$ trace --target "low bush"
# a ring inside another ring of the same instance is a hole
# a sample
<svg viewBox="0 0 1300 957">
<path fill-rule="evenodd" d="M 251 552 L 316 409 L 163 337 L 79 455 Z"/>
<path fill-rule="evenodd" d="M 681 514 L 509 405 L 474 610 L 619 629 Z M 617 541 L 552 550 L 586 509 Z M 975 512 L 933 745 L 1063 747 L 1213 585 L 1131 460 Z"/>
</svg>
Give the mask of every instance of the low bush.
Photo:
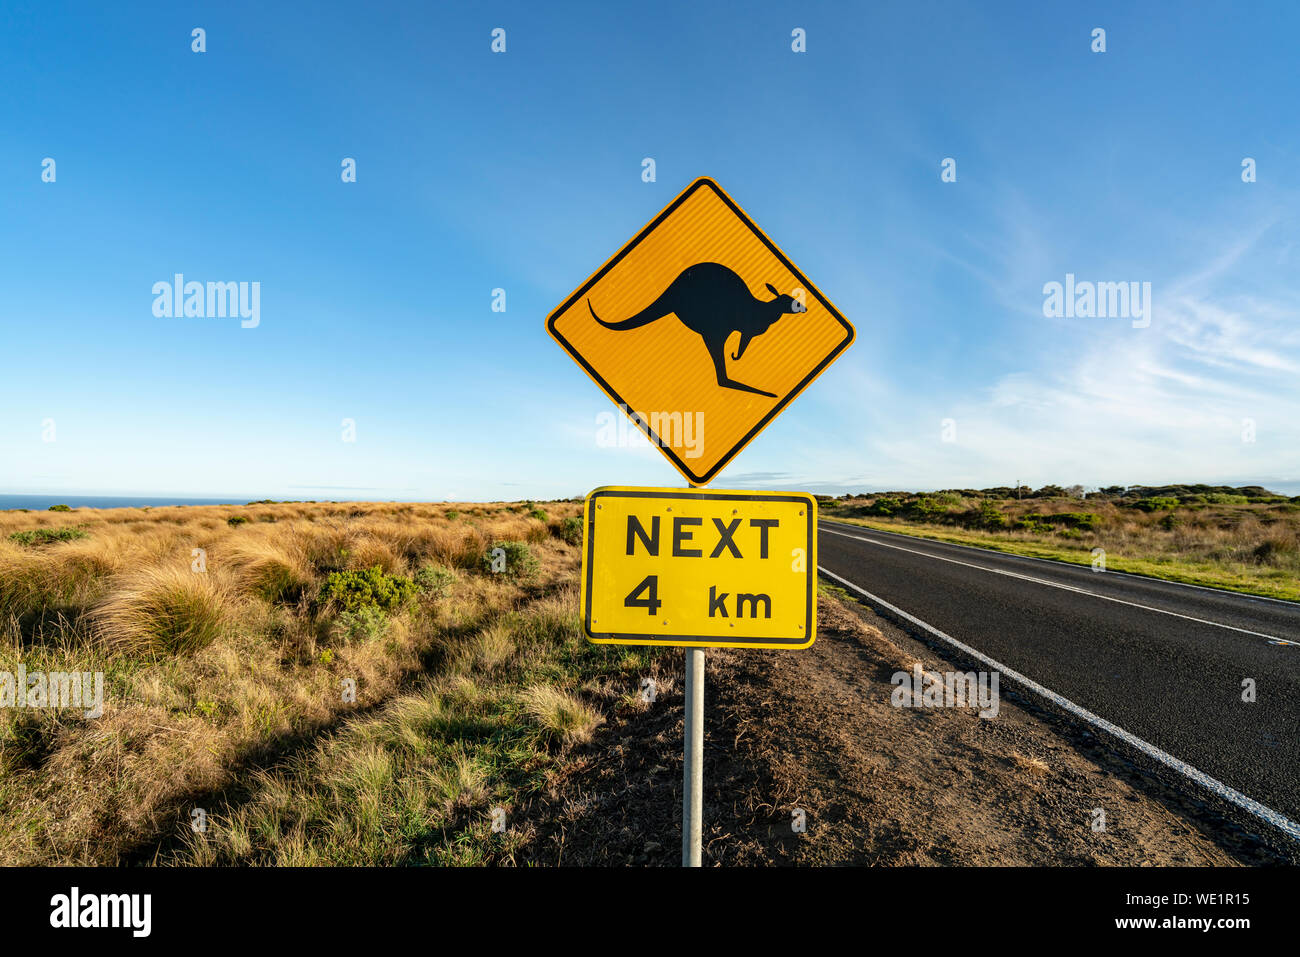
<svg viewBox="0 0 1300 957">
<path fill-rule="evenodd" d="M 571 516 L 564 519 L 557 528 L 556 536 L 571 545 L 581 545 L 583 538 L 583 521 L 581 517 Z"/>
<path fill-rule="evenodd" d="M 366 569 L 330 572 L 321 589 L 319 599 L 320 604 L 334 607 L 344 612 L 352 612 L 362 608 L 373 607 L 385 611 L 398 609 L 416 595 L 416 585 L 411 579 L 401 576 L 385 574 L 379 564 Z"/>
<path fill-rule="evenodd" d="M 981 502 L 975 516 L 975 522 L 978 527 L 995 530 L 1008 527 L 1009 522 L 1007 518 L 993 501 L 986 499 Z"/>
<path fill-rule="evenodd" d="M 1205 501 L 1209 504 L 1222 505 L 1234 505 L 1247 504 L 1249 500 L 1248 496 L 1242 494 L 1220 493 L 1212 493 L 1204 496 Z"/>
<path fill-rule="evenodd" d="M 353 610 L 341 612 L 335 620 L 334 627 L 336 634 L 346 642 L 365 642 L 378 640 L 386 636 L 390 623 L 387 614 L 375 605 L 362 605 Z"/>
<path fill-rule="evenodd" d="M 1179 506 L 1179 499 L 1171 497 L 1147 497 L 1131 503 L 1133 507 L 1148 513 L 1161 510 L 1171 510 Z M 1244 503 L 1244 495 L 1242 498 Z"/>
<path fill-rule="evenodd" d="M 432 599 L 439 599 L 448 596 L 451 592 L 452 587 L 458 578 L 454 570 L 435 564 L 428 564 L 421 567 L 414 577 L 414 582 L 418 590 L 426 597 Z"/>
<path fill-rule="evenodd" d="M 79 528 L 70 527 L 60 528 L 43 528 L 12 533 L 8 538 L 18 544 L 28 546 L 44 545 L 49 544 L 87 538 L 87 533 Z"/>
<path fill-rule="evenodd" d="M 526 543 L 517 541 L 496 541 L 484 553 L 481 560 L 481 569 L 490 574 L 501 574 L 511 581 L 520 581 L 533 578 L 540 570 L 540 562 Z M 504 555 L 494 554 L 499 548 Z"/>
</svg>

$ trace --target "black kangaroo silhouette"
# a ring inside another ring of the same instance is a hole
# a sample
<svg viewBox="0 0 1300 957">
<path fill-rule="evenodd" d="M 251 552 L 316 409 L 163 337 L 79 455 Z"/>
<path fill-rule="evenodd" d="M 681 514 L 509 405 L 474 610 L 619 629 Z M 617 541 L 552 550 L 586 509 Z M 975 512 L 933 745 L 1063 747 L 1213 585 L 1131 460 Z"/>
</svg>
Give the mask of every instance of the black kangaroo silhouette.
<svg viewBox="0 0 1300 957">
<path fill-rule="evenodd" d="M 737 350 L 730 358 L 739 361 L 752 339 L 764 333 L 784 315 L 807 311 L 804 306 L 789 295 L 781 294 L 770 282 L 765 286 L 776 298 L 766 301 L 755 298 L 742 278 L 726 266 L 705 261 L 684 269 L 655 301 L 637 314 L 622 321 L 608 322 L 598 316 L 588 297 L 587 303 L 592 316 L 600 325 L 612 330 L 631 330 L 648 324 L 672 313 L 689 329 L 700 335 L 713 361 L 719 386 L 770 397 L 776 394 L 735 381 L 727 375 L 725 345 L 731 334 L 738 331 L 741 335 Z"/>
</svg>

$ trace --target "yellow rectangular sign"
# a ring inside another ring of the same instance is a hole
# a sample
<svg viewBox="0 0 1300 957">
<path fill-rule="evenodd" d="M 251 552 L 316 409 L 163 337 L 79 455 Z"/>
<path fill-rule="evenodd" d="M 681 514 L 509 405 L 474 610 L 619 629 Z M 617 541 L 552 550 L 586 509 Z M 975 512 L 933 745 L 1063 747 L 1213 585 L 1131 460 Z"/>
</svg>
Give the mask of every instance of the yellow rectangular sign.
<svg viewBox="0 0 1300 957">
<path fill-rule="evenodd" d="M 586 635 L 592 642 L 602 643 L 712 647 L 802 649 L 814 643 L 816 628 L 816 501 L 811 495 L 796 493 L 618 487 L 601 487 L 586 497 L 581 597 Z"/>
</svg>

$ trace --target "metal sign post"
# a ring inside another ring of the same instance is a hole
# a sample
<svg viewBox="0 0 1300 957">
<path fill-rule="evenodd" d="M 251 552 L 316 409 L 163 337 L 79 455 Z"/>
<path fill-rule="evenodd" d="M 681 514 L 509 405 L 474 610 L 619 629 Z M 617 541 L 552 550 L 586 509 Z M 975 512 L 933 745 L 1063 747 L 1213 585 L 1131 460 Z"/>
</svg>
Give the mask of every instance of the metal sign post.
<svg viewBox="0 0 1300 957">
<path fill-rule="evenodd" d="M 684 776 L 682 828 L 682 867 L 701 867 L 703 752 L 703 713 L 705 666 L 705 650 L 701 648 L 689 648 L 686 652 L 686 668 L 684 746 Z"/>
</svg>

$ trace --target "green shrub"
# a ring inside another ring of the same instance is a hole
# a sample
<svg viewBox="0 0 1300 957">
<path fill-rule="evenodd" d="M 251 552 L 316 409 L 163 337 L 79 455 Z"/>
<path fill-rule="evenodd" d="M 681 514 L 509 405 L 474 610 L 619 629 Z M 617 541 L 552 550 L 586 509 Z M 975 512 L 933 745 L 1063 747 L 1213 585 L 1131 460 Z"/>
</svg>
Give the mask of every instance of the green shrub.
<svg viewBox="0 0 1300 957">
<path fill-rule="evenodd" d="M 366 605 L 341 613 L 335 621 L 334 626 L 337 635 L 346 641 L 359 642 L 373 641 L 383 638 L 387 633 L 390 622 L 385 612 L 375 605 Z"/>
<path fill-rule="evenodd" d="M 88 537 L 87 533 L 76 527 L 63 527 L 61 528 L 43 528 L 12 533 L 8 538 L 15 543 L 28 546 L 43 545 L 79 539 Z"/>
<path fill-rule="evenodd" d="M 1173 512 L 1169 512 L 1162 517 L 1158 523 L 1161 528 L 1167 531 L 1171 531 L 1182 524 L 1182 519 Z"/>
<path fill-rule="evenodd" d="M 414 578 L 414 582 L 419 591 L 429 598 L 434 599 L 440 599 L 448 596 L 458 578 L 454 570 L 435 564 L 428 564 L 421 567 L 417 572 Z"/>
<path fill-rule="evenodd" d="M 927 519 L 940 518 L 948 513 L 948 505 L 942 497 L 934 495 L 922 495 L 909 505 L 908 511 L 914 516 L 923 520 Z"/>
<path fill-rule="evenodd" d="M 345 612 L 351 612 L 370 607 L 390 611 L 401 607 L 416 594 L 416 585 L 409 578 L 385 574 L 381 567 L 377 565 L 367 569 L 330 572 L 320 592 L 320 604 L 333 606 Z"/>
<path fill-rule="evenodd" d="M 49 507 L 48 511 L 59 512 L 68 512 L 72 510 L 67 504 L 57 504 Z"/>
<path fill-rule="evenodd" d="M 1179 499 L 1171 497 L 1149 497 L 1135 501 L 1132 507 L 1148 512 L 1175 509 L 1179 504 Z M 1243 505 L 1246 497 L 1241 496 Z"/>
<path fill-rule="evenodd" d="M 1014 528 L 1018 530 L 1039 534 L 1049 533 L 1054 530 L 1054 526 L 1040 520 L 1040 516 L 1032 515 L 1025 515 L 1015 522 Z"/>
<path fill-rule="evenodd" d="M 509 580 L 526 580 L 535 576 L 540 569 L 540 563 L 526 543 L 515 541 L 499 541 L 493 543 L 484 553 L 481 559 L 481 569 L 488 573 L 502 574 Z M 504 569 L 494 572 L 494 557 L 493 553 L 497 548 L 504 551 Z"/>
<path fill-rule="evenodd" d="M 579 517 L 571 516 L 564 519 L 557 531 L 557 536 L 570 545 L 580 545 L 583 539 L 583 520 Z"/>
<path fill-rule="evenodd" d="M 1101 522 L 1100 516 L 1094 513 L 1071 512 L 1049 514 L 1027 513 L 1016 523 L 1017 527 L 1025 530 L 1042 533 L 1056 531 L 1060 534 L 1074 533 L 1068 537 L 1077 537 L 1079 532 L 1096 530 Z"/>
<path fill-rule="evenodd" d="M 1102 523 L 1101 517 L 1095 513 L 1067 512 L 1044 517 L 1049 521 L 1054 521 L 1065 526 L 1083 531 L 1095 531 Z"/>
<path fill-rule="evenodd" d="M 1248 496 L 1240 494 L 1222 493 L 1210 493 L 1205 496 L 1206 503 L 1220 505 L 1238 505 L 1247 504 L 1249 500 Z"/>
<path fill-rule="evenodd" d="M 249 521 L 247 517 L 239 515 L 228 517 L 228 525 L 234 527 L 247 523 Z"/>
<path fill-rule="evenodd" d="M 546 522 L 549 521 L 549 517 L 545 510 L 538 508 L 533 508 L 529 513 L 531 517 L 542 522 Z"/>
<path fill-rule="evenodd" d="M 457 509 L 448 509 L 445 513 L 445 517 L 449 520 L 454 520 L 459 517 L 460 513 Z"/>
<path fill-rule="evenodd" d="M 1006 527 L 1009 523 L 1007 518 L 993 501 L 984 498 L 980 504 L 975 516 L 975 522 L 980 527 L 988 529 L 1001 529 Z"/>
</svg>

